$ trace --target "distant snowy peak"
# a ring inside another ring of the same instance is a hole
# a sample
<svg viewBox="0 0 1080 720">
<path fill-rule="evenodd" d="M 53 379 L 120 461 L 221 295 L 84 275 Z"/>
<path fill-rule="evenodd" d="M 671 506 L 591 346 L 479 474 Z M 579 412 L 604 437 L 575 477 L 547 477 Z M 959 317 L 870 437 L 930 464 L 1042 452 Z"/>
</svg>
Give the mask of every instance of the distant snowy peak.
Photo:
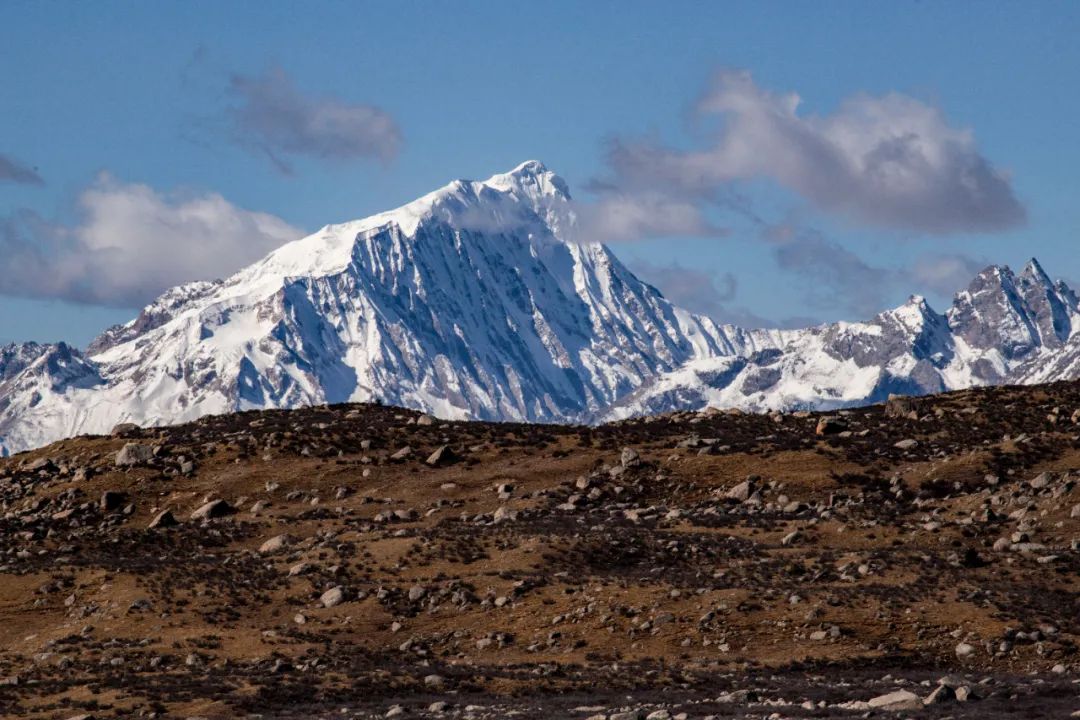
<svg viewBox="0 0 1080 720">
<path fill-rule="evenodd" d="M 775 350 L 734 357 L 716 357 L 692 361 L 676 371 L 653 378 L 609 408 L 601 419 L 614 419 L 684 407 L 719 406 L 756 410 L 825 409 L 883 401 L 891 394 L 924 394 L 985 384 L 1038 382 L 1080 378 L 1080 322 L 1076 294 L 1062 281 L 1052 281 L 1035 259 L 1017 276 L 1006 266 L 990 266 L 978 274 L 944 314 L 937 313 L 922 297 L 912 296 L 907 303 L 861 323 L 840 322 L 788 333 Z"/>
<path fill-rule="evenodd" d="M 979 371 L 979 378 L 988 382 L 1002 381 L 1013 366 L 1035 353 L 1060 348 L 1073 336 L 1077 321 L 1078 304 L 1075 294 L 1061 281 L 1053 282 L 1036 260 L 1032 259 L 1018 276 L 1007 267 L 991 266 L 980 272 L 968 287 L 957 295 L 947 315 L 952 332 L 970 349 L 987 353 L 987 361 Z"/>
</svg>

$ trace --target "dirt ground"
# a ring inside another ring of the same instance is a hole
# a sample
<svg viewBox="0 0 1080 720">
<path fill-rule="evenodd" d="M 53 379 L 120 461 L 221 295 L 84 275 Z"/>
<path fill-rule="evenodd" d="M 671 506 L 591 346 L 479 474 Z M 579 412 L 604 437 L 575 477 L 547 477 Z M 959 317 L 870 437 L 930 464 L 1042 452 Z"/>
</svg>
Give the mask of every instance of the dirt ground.
<svg viewBox="0 0 1080 720">
<path fill-rule="evenodd" d="M 393 407 L 349 405 L 211 417 L 189 425 L 154 429 L 120 428 L 110 437 L 80 437 L 0 461 L 0 712 L 5 717 L 327 718 L 392 716 L 645 719 L 725 717 L 1066 717 L 1080 709 L 1080 489 L 1080 385 L 1063 383 L 1041 387 L 984 389 L 827 414 L 678 413 L 595 428 L 441 421 Z"/>
</svg>

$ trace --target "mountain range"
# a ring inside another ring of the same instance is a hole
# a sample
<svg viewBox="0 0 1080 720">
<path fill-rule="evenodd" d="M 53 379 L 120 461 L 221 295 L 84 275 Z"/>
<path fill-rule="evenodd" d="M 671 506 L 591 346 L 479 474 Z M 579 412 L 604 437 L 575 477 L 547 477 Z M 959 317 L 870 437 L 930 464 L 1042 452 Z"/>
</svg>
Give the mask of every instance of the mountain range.
<svg viewBox="0 0 1080 720">
<path fill-rule="evenodd" d="M 167 291 L 129 323 L 106 330 L 82 352 L 68 345 L 27 343 L 0 347 L 0 444 L 5 452 L 20 451 L 80 433 L 105 433 L 118 423 L 168 424 L 247 409 L 369 401 L 415 408 L 443 418 L 592 423 L 677 409 L 721 406 L 753 411 L 837 408 L 883 401 L 889 394 L 926 394 L 976 385 L 1041 382 L 1080 376 L 1080 300 L 1063 281 L 1052 281 L 1035 259 L 1018 274 L 1003 266 L 988 266 L 940 315 L 919 296 L 866 322 L 843 322 L 796 330 L 749 329 L 720 323 L 677 307 L 627 269 L 607 247 L 575 239 L 577 220 L 566 182 L 534 160 L 482 182 L 458 180 L 393 211 L 331 226 L 282 247 L 223 281 L 189 283 Z"/>
</svg>

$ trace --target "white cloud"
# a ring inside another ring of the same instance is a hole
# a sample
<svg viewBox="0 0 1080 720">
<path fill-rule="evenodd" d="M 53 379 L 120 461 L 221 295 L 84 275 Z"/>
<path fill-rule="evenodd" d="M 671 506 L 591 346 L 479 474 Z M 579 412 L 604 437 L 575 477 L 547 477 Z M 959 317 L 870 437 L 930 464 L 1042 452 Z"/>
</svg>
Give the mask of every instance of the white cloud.
<svg viewBox="0 0 1080 720">
<path fill-rule="evenodd" d="M 727 234 L 728 230 L 713 225 L 705 216 L 701 207 L 695 202 L 679 199 L 662 192 L 639 191 L 625 192 L 614 190 L 600 190 L 598 198 L 592 202 L 578 202 L 574 205 L 577 221 L 573 231 L 573 238 L 585 242 L 613 243 L 634 241 L 660 237 L 719 237 Z"/>
<path fill-rule="evenodd" d="M 0 251 L 5 259 L 5 271 L 0 277 L 0 294 L 37 298 L 58 298 L 88 304 L 128 307 L 143 305 L 165 289 L 188 281 L 220 277 L 251 263 L 282 244 L 305 234 L 274 215 L 238 208 L 216 193 L 164 195 L 145 185 L 124 183 L 104 174 L 78 196 L 78 222 L 69 226 L 52 223 L 27 210 L 0 221 Z"/>
<path fill-rule="evenodd" d="M 671 149 L 652 141 L 614 143 L 609 158 L 619 186 L 632 190 L 659 189 L 676 198 L 704 200 L 714 197 L 726 184 L 745 179 L 769 178 L 803 196 L 819 208 L 868 225 L 935 234 L 999 231 L 1025 223 L 1026 211 L 1013 192 L 1009 178 L 979 152 L 971 130 L 953 128 L 938 109 L 896 92 L 880 97 L 860 95 L 848 99 L 830 116 L 799 115 L 800 97 L 795 94 L 773 94 L 758 87 L 747 72 L 722 71 L 698 103 L 698 114 L 721 119 L 715 142 L 703 149 L 687 151 Z"/>
</svg>

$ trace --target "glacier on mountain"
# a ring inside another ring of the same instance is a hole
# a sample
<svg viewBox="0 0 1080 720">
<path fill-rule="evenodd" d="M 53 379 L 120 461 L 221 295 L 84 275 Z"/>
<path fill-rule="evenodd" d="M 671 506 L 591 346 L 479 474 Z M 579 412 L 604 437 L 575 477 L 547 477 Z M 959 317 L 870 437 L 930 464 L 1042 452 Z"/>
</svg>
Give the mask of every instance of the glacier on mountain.
<svg viewBox="0 0 1080 720">
<path fill-rule="evenodd" d="M 1076 376 L 1080 366 L 1077 296 L 1064 283 L 1051 281 L 1034 260 L 1018 276 L 999 266 L 983 270 L 942 316 L 918 297 L 865 323 L 837 323 L 801 330 L 742 329 L 679 309 L 631 272 L 603 245 L 570 241 L 577 220 L 566 182 L 534 160 L 482 182 L 458 180 L 393 211 L 325 228 L 280 248 L 223 281 L 192 283 L 168 290 L 128 324 L 107 329 L 83 354 L 65 345 L 11 345 L 0 350 L 0 445 L 13 452 L 75 434 L 107 432 L 120 421 L 153 426 L 246 409 L 366 401 L 408 406 L 452 419 L 593 422 L 713 404 L 754 410 L 839 407 L 883 400 L 890 393 L 919 394 L 989 383 L 1030 382 Z"/>
</svg>

